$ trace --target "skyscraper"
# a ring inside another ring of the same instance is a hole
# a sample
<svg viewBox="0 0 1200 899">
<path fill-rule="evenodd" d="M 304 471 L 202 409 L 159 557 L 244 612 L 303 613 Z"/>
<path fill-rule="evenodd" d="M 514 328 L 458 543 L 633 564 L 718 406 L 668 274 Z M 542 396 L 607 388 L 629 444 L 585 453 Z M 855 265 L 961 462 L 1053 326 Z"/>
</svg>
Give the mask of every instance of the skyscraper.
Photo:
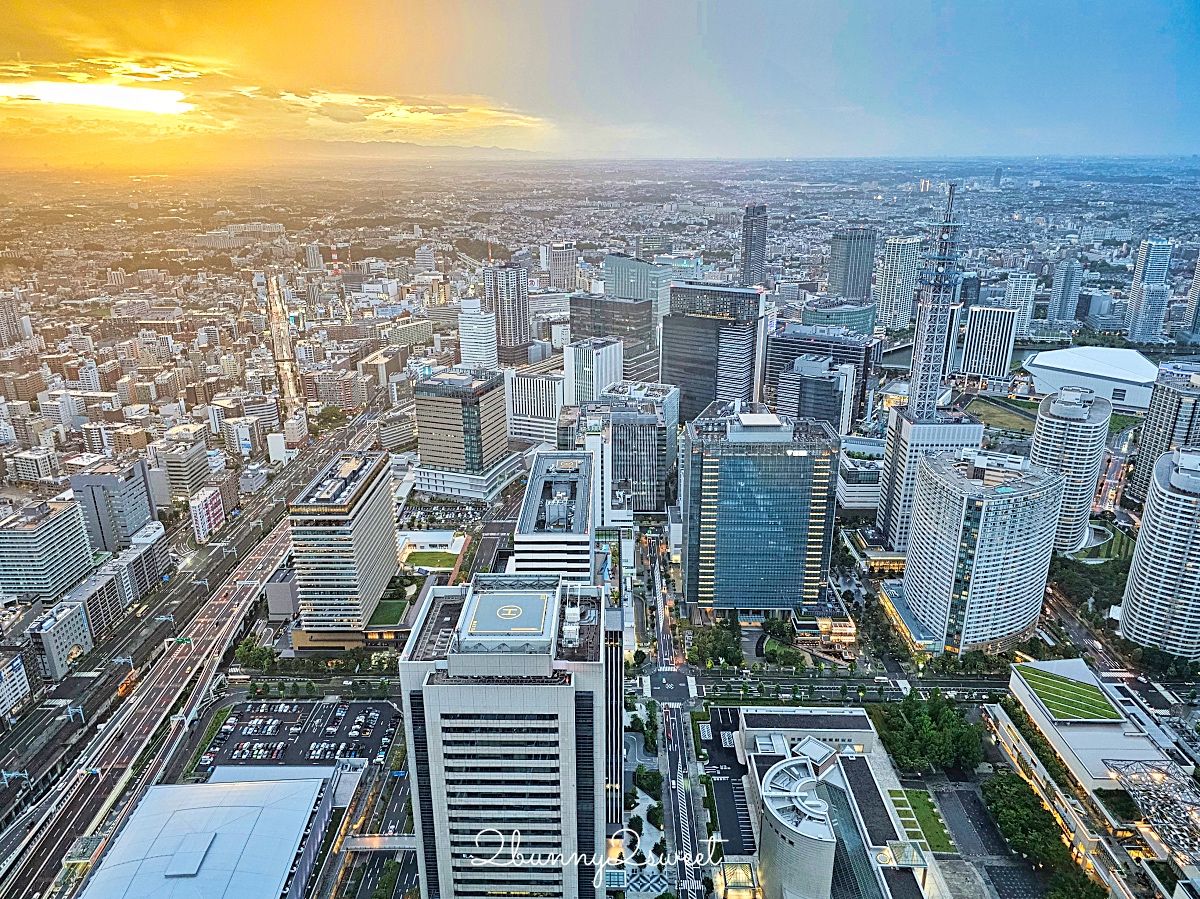
<svg viewBox="0 0 1200 899">
<path fill-rule="evenodd" d="M 501 365 L 519 366 L 529 363 L 528 349 L 531 343 L 528 286 L 528 271 L 522 267 L 512 265 L 488 266 L 484 271 L 484 310 L 496 315 L 497 350 Z"/>
<path fill-rule="evenodd" d="M 970 307 L 966 324 L 964 346 L 960 367 L 961 373 L 969 377 L 999 379 L 1008 378 L 1012 360 L 1018 311 L 1011 308 L 1000 308 L 979 305 Z"/>
<path fill-rule="evenodd" d="M 1152 342 L 1161 339 L 1166 310 L 1170 297 L 1170 290 L 1167 279 L 1172 251 L 1171 242 L 1164 240 L 1145 239 L 1140 242 L 1126 313 L 1126 325 L 1129 331 L 1129 340 L 1136 342 Z"/>
<path fill-rule="evenodd" d="M 1075 552 L 1083 547 L 1087 539 L 1091 512 L 1103 459 L 1112 407 L 1109 401 L 1084 388 L 1066 387 L 1040 401 L 1032 442 L 1030 458 L 1033 463 L 1048 470 L 1063 474 L 1065 479 L 1062 509 L 1054 540 L 1054 550 L 1065 553 Z"/>
<path fill-rule="evenodd" d="M 29 600 L 40 599 L 48 605 L 89 574 L 92 569 L 92 556 L 83 515 L 78 503 L 52 501 L 29 505 L 0 519 L 0 592 Z"/>
<path fill-rule="evenodd" d="M 1028 336 L 1033 315 L 1037 282 L 1037 276 L 1030 272 L 1014 271 L 1009 273 L 1005 286 L 1004 305 L 1017 310 L 1017 338 L 1023 338 Z"/>
<path fill-rule="evenodd" d="M 1194 661 L 1200 660 L 1200 542 L 1195 538 L 1200 531 L 1200 447 L 1179 447 L 1145 463 L 1151 471 L 1148 493 L 1127 581 L 1122 608 L 1121 633 L 1128 640 Z"/>
<path fill-rule="evenodd" d="M 746 204 L 743 215 L 740 275 L 740 284 L 744 287 L 752 287 L 764 282 L 768 220 L 768 208 L 765 204 Z"/>
<path fill-rule="evenodd" d="M 1048 317 L 1051 321 L 1062 322 L 1069 322 L 1075 319 L 1082 282 L 1083 268 L 1079 260 L 1071 258 L 1059 262 L 1055 269 L 1051 291 Z"/>
<path fill-rule="evenodd" d="M 680 417 L 682 422 L 694 417 L 714 401 L 755 401 L 760 365 L 762 331 L 765 324 L 765 294 L 761 288 L 721 286 L 699 282 L 677 282 L 671 286 L 671 312 L 663 319 L 660 381 L 680 387 Z"/>
<path fill-rule="evenodd" d="M 614 337 L 596 337 L 576 340 L 564 346 L 563 358 L 565 382 L 564 404 L 573 406 L 593 401 L 611 384 L 623 381 L 623 346 L 620 340 Z"/>
<path fill-rule="evenodd" d="M 387 585 L 398 569 L 394 500 L 390 484 L 390 462 L 387 452 L 343 452 L 333 459 L 289 505 L 289 526 L 293 547 L 301 625 L 310 647 L 325 645 L 354 645 L 362 639 L 347 632 L 360 632 L 366 627 Z"/>
<path fill-rule="evenodd" d="M 792 320 L 779 320 L 767 336 L 762 391 L 762 399 L 769 405 L 776 404 L 778 383 L 781 375 L 792 367 L 796 358 L 808 354 L 831 357 L 836 365 L 851 364 L 855 367 L 854 414 L 855 419 L 865 414 L 867 395 L 867 380 L 872 370 L 882 359 L 883 339 L 855 332 L 846 327 L 810 325 Z"/>
<path fill-rule="evenodd" d="M 1188 294 L 1186 317 L 1186 329 L 1193 334 L 1200 332 L 1200 293 L 1200 256 L 1198 256 L 1196 267 Z"/>
<path fill-rule="evenodd" d="M 930 236 L 919 281 L 920 289 L 908 406 L 889 409 L 877 526 L 887 543 L 897 552 L 906 551 L 912 518 L 913 498 L 921 457 L 930 453 L 980 447 L 984 426 L 968 414 L 937 409 L 950 335 L 949 330 L 957 306 L 958 266 L 958 233 L 961 225 L 954 212 L 955 185 L 951 183 L 943 221 L 930 225 Z"/>
<path fill-rule="evenodd" d="M 492 369 L 499 367 L 497 330 L 495 313 L 483 310 L 480 299 L 468 297 L 462 300 L 458 320 L 460 358 L 463 365 L 475 368 L 480 367 Z"/>
<path fill-rule="evenodd" d="M 1035 466 L 1023 457 L 968 450 L 921 457 L 904 574 L 904 600 L 915 617 L 942 643 L 945 652 L 1002 651 L 1031 636 L 1041 610 L 1063 490 L 1063 476 Z"/>
<path fill-rule="evenodd" d="M 652 300 L 657 318 L 656 323 L 669 311 L 670 305 L 669 289 L 673 274 L 671 266 L 659 265 L 620 253 L 608 253 L 604 261 L 604 295 L 629 300 Z"/>
<path fill-rule="evenodd" d="M 1145 502 L 1155 462 L 1166 453 L 1178 447 L 1200 445 L 1200 367 L 1180 365 L 1162 365 L 1152 391 L 1146 419 L 1141 429 L 1136 464 L 1123 494 L 1136 502 Z"/>
<path fill-rule="evenodd" d="M 548 255 L 548 269 L 550 273 L 550 285 L 552 289 L 569 291 L 576 290 L 576 285 L 579 253 L 574 241 L 555 242 L 550 245 Z"/>
<path fill-rule="evenodd" d="M 878 231 L 868 227 L 838 229 L 832 234 L 829 269 L 828 293 L 834 296 L 858 298 L 871 297 L 871 282 Z"/>
<path fill-rule="evenodd" d="M 760 404 L 714 403 L 686 426 L 680 456 L 680 495 L 683 524 L 683 591 L 689 605 L 718 611 L 753 610 L 763 612 L 789 610 L 802 602 L 819 602 L 827 578 L 833 531 L 838 439 L 827 423 L 779 417 Z"/>
<path fill-rule="evenodd" d="M 311 270 L 324 270 L 324 264 L 319 244 L 311 243 L 306 245 L 306 267 Z"/>
<path fill-rule="evenodd" d="M 803 355 L 794 360 L 792 368 L 783 372 L 779 377 L 775 409 L 780 414 L 795 419 L 807 419 L 825 421 L 838 435 L 849 434 L 853 418 L 855 370 L 852 364 L 835 365 L 831 357 L 815 355 Z"/>
<path fill-rule="evenodd" d="M 917 236 L 893 236 L 885 239 L 883 249 L 877 264 L 874 291 L 877 307 L 877 325 L 890 330 L 902 330 L 908 328 L 911 322 L 914 298 L 920 264 L 921 237 Z"/>
<path fill-rule="evenodd" d="M 656 339 L 657 323 L 654 299 L 630 299 L 578 291 L 569 297 L 570 321 L 570 332 L 572 339 L 617 337 L 622 343 L 623 371 L 624 379 L 656 382 L 659 374 L 659 352 Z"/>
<path fill-rule="evenodd" d="M 605 881 L 594 885 L 595 868 L 585 860 L 605 857 L 606 773 L 612 752 L 620 765 L 620 741 L 610 739 L 609 701 L 620 703 L 620 678 L 605 679 L 603 588 L 568 582 L 555 575 L 477 574 L 469 585 L 435 586 L 426 593 L 399 663 L 422 899 L 462 899 L 490 895 L 602 899 Z M 556 855 L 568 861 L 554 865 L 489 866 L 478 862 L 493 857 L 498 847 L 487 835 L 504 834 L 506 852 L 519 831 L 522 851 Z"/>
</svg>

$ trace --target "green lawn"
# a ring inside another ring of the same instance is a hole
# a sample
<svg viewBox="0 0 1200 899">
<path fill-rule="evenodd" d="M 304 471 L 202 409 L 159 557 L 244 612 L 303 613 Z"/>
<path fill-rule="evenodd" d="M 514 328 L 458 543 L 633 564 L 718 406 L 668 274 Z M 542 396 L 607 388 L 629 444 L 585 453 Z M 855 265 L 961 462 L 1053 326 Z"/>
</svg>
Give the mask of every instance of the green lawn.
<svg viewBox="0 0 1200 899">
<path fill-rule="evenodd" d="M 1023 678 L 1055 718 L 1059 720 L 1084 720 L 1097 719 L 1118 720 L 1121 716 L 1097 687 L 1026 665 L 1016 665 Z"/>
<path fill-rule="evenodd" d="M 953 852 L 957 851 L 948 833 L 939 813 L 928 792 L 921 790 L 906 790 L 905 795 L 909 802 L 930 849 L 934 852 Z"/>
<path fill-rule="evenodd" d="M 1033 431 L 1034 421 L 1021 415 L 1014 410 L 1005 408 L 982 398 L 975 398 L 967 405 L 966 411 L 977 417 L 984 422 L 987 427 L 1029 433 Z"/>
<path fill-rule="evenodd" d="M 368 627 L 382 627 L 397 624 L 403 616 L 407 603 L 403 598 L 398 600 L 382 600 L 377 607 L 368 623 Z"/>
<path fill-rule="evenodd" d="M 417 567 L 452 569 L 457 562 L 458 556 L 452 553 L 433 551 L 416 551 L 409 554 L 405 560 L 406 564 Z"/>
</svg>

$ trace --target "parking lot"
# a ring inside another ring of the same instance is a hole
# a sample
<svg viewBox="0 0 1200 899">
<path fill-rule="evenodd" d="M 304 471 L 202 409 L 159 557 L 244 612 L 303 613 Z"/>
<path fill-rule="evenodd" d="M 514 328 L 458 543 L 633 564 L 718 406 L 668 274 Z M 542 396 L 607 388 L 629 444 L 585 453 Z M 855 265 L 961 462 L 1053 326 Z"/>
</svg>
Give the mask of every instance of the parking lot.
<svg viewBox="0 0 1200 899">
<path fill-rule="evenodd" d="M 301 702 L 282 700 L 265 700 L 236 705 L 199 760 L 196 771 L 202 775 L 221 765 L 332 765 L 340 758 L 363 758 L 382 763 L 394 738 L 400 719 L 397 710 L 387 702 L 353 702 L 349 701 Z"/>
</svg>

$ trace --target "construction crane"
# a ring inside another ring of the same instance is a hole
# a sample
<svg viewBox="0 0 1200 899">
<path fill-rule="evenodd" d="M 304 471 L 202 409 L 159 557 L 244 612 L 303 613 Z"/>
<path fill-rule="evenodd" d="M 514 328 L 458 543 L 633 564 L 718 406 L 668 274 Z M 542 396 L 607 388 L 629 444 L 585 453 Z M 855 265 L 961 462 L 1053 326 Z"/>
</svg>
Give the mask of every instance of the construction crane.
<svg viewBox="0 0 1200 899">
<path fill-rule="evenodd" d="M 268 317 L 273 346 L 273 352 L 278 380 L 287 418 L 293 417 L 298 410 L 302 409 L 304 404 L 299 382 L 295 358 L 290 339 L 290 323 L 279 281 L 279 275 L 270 274 L 268 278 Z"/>
</svg>

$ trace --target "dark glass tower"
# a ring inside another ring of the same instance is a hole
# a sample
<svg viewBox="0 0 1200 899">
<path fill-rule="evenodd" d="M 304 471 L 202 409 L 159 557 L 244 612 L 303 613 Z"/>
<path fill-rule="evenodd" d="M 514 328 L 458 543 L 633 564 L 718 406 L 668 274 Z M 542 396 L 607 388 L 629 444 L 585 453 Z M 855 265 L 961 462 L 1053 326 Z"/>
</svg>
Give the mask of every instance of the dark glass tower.
<svg viewBox="0 0 1200 899">
<path fill-rule="evenodd" d="M 740 273 L 740 282 L 742 286 L 751 287 L 764 281 L 768 217 L 767 204 L 746 204 L 742 224 L 742 249 Z"/>
</svg>

